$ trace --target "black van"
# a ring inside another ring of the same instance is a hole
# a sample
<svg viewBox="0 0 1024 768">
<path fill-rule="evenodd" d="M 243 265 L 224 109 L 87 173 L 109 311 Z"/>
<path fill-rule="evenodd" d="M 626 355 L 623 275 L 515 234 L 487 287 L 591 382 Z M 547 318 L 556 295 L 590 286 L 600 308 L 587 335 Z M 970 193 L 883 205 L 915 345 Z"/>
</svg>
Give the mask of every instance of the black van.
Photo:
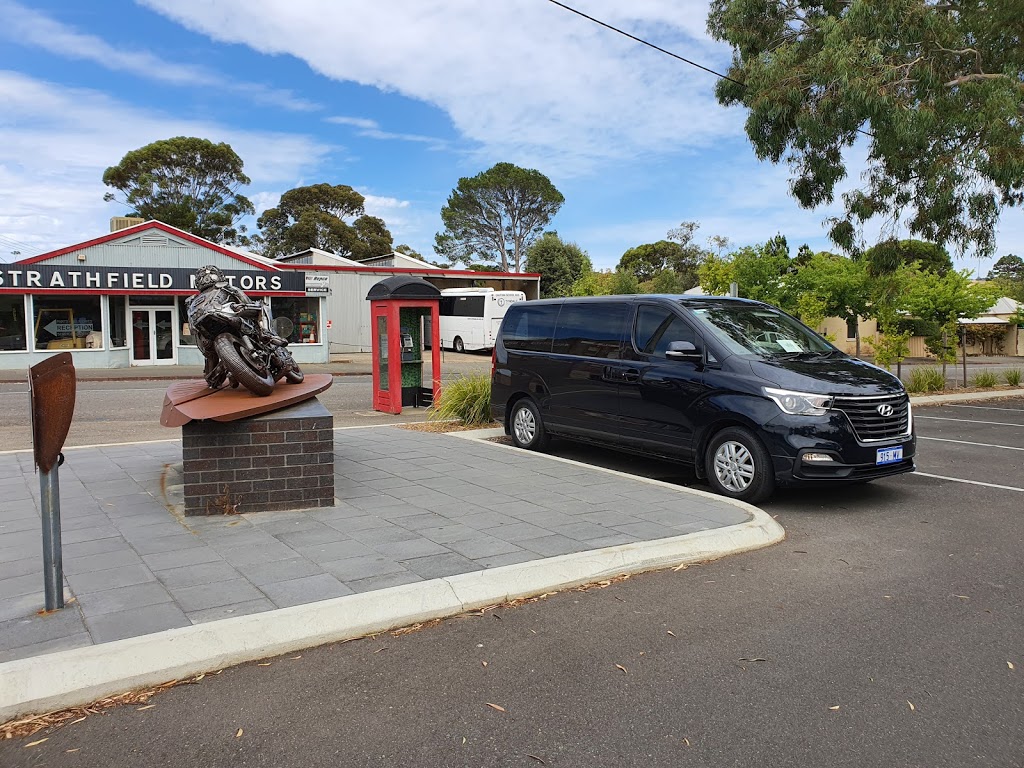
<svg viewBox="0 0 1024 768">
<path fill-rule="evenodd" d="M 770 496 L 776 486 L 863 482 L 914 470 L 915 437 L 909 397 L 897 376 L 841 352 L 794 318 L 767 304 L 736 298 L 644 295 L 554 299 L 516 303 L 506 313 L 495 346 L 491 396 L 492 413 L 520 448 L 542 450 L 552 435 L 689 463 L 720 494 L 755 503 Z"/>
</svg>

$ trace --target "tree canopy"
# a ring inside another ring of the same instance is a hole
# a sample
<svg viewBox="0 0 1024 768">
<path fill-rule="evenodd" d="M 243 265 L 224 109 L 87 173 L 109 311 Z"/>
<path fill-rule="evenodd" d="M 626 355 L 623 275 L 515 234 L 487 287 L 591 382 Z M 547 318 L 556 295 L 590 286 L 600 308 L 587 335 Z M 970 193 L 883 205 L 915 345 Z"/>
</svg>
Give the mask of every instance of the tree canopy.
<svg viewBox="0 0 1024 768">
<path fill-rule="evenodd" d="M 440 212 L 445 231 L 435 236 L 435 251 L 442 259 L 469 264 L 477 261 L 494 262 L 504 271 L 520 271 L 528 248 L 541 233 L 564 203 L 564 197 L 544 174 L 536 170 L 521 168 L 509 163 L 500 163 L 473 177 L 461 178 Z"/>
<path fill-rule="evenodd" d="M 997 260 L 988 275 L 988 279 L 997 287 L 1002 294 L 1015 299 L 1019 302 L 1024 302 L 1024 259 L 1014 254 L 1008 254 Z"/>
<path fill-rule="evenodd" d="M 350 186 L 321 183 L 290 190 L 282 194 L 278 205 L 265 211 L 257 220 L 265 243 L 264 254 L 274 258 L 312 248 L 316 248 L 348 258 L 360 259 L 383 255 L 392 252 L 392 236 L 382 219 L 364 214 L 364 197 Z"/>
<path fill-rule="evenodd" d="M 917 263 L 922 271 L 931 272 L 942 275 L 953 268 L 953 263 L 946 249 L 936 244 L 918 240 L 900 240 L 890 239 L 877 244 L 864 252 L 862 258 L 872 276 L 880 276 L 893 273 L 901 267 Z"/>
<path fill-rule="evenodd" d="M 837 183 L 847 175 L 843 151 L 863 137 L 869 149 L 864 186 L 844 196 L 846 215 L 832 221 L 831 236 L 838 245 L 854 253 L 860 224 L 876 216 L 888 217 L 893 228 L 903 220 L 911 233 L 941 245 L 949 244 L 987 256 L 993 250 L 995 228 L 1001 208 L 1024 203 L 1024 19 L 1019 0 L 987 0 L 983 2 L 912 0 L 713 0 L 708 20 L 710 34 L 733 45 L 733 64 L 716 90 L 723 105 L 742 105 L 749 110 L 745 129 L 758 157 L 778 163 L 785 158 L 792 168 L 791 193 L 808 209 L 832 202 Z"/>
<path fill-rule="evenodd" d="M 246 245 L 245 227 L 237 225 L 241 218 L 254 213 L 253 204 L 238 191 L 251 181 L 243 172 L 243 161 L 227 143 L 216 144 L 206 139 L 180 136 L 157 141 L 127 153 L 118 164 L 105 169 L 102 179 L 105 185 L 118 191 L 122 198 L 109 191 L 103 196 L 106 201 L 118 200 L 131 209 L 129 215 L 157 220 L 217 243 Z"/>
<path fill-rule="evenodd" d="M 563 241 L 555 231 L 547 231 L 528 248 L 525 266 L 526 271 L 541 273 L 540 298 L 547 298 L 567 296 L 571 295 L 573 283 L 592 271 L 592 265 L 587 253 L 574 243 Z"/>
</svg>

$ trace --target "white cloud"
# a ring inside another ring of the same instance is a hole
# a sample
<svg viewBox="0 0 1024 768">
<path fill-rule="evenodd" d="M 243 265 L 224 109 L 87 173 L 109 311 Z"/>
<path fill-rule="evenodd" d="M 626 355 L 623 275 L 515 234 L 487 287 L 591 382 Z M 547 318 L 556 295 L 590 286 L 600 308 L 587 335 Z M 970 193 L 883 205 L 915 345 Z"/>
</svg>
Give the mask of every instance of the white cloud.
<svg viewBox="0 0 1024 768">
<path fill-rule="evenodd" d="M 252 184 L 247 193 L 263 201 L 263 194 L 277 196 L 272 190 L 292 188 L 305 172 L 317 167 L 332 148 L 301 135 L 234 129 L 223 125 L 137 109 L 96 91 L 66 88 L 10 72 L 0 71 L 0 101 L 5 105 L 0 117 L 0 235 L 44 250 L 62 246 L 100 235 L 107 216 L 122 214 L 124 207 L 101 200 L 107 190 L 100 179 L 105 168 L 118 162 L 126 152 L 157 140 L 184 134 L 228 142 L 243 160 Z"/>
<path fill-rule="evenodd" d="M 584 174 L 603 160 L 639 157 L 687 146 L 707 146 L 723 135 L 740 131 L 738 117 L 718 108 L 713 95 L 714 78 L 552 5 L 534 0 L 483 2 L 476 0 L 394 0 L 382 3 L 341 3 L 325 0 L 139 0 L 142 4 L 216 40 L 247 45 L 265 54 L 288 54 L 305 60 L 313 69 L 329 77 L 397 92 L 445 110 L 462 136 L 483 148 L 481 154 L 539 168 L 552 177 Z M 727 49 L 711 42 L 704 33 L 705 0 L 643 0 L 637 4 L 603 0 L 586 5 L 592 14 L 649 36 L 658 44 L 703 62 L 722 65 L 728 61 Z"/>
<path fill-rule="evenodd" d="M 289 90 L 273 88 L 262 84 L 239 81 L 201 67 L 168 61 L 146 51 L 126 49 L 112 45 L 93 35 L 80 33 L 54 19 L 11 0 L 0 0 L 0 15 L 5 19 L 0 28 L 0 36 L 19 44 L 40 48 L 48 52 L 68 59 L 90 61 L 113 71 L 130 73 L 140 77 L 176 86 L 191 87 L 199 86 L 236 93 L 260 104 L 278 107 L 293 111 L 314 111 L 320 109 L 319 105 L 297 96 Z"/>
<path fill-rule="evenodd" d="M 390 132 L 382 130 L 377 122 L 371 119 L 341 116 L 331 116 L 323 119 L 328 123 L 351 126 L 358 129 L 357 136 L 381 140 L 397 140 L 423 143 L 432 145 L 436 148 L 442 148 L 447 143 L 437 138 L 415 134 Z"/>
</svg>

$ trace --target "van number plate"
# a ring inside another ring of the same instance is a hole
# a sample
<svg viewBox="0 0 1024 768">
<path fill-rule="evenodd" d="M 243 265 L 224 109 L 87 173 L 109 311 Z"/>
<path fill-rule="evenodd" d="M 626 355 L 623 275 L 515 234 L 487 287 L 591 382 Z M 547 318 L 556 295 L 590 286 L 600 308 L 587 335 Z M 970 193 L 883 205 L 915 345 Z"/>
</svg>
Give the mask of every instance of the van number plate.
<svg viewBox="0 0 1024 768">
<path fill-rule="evenodd" d="M 877 449 L 876 465 L 884 465 L 899 462 L 903 460 L 903 446 L 898 447 L 882 448 Z"/>
</svg>

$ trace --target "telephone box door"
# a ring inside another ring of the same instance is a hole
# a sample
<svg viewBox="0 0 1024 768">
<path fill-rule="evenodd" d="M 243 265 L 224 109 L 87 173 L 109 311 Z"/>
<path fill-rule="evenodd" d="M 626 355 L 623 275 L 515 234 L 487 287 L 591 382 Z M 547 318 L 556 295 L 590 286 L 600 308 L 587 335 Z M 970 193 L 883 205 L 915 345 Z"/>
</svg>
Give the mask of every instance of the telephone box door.
<svg viewBox="0 0 1024 768">
<path fill-rule="evenodd" d="M 400 355 L 396 353 L 397 341 L 394 333 L 389 333 L 389 324 L 397 327 L 397 321 L 391 320 L 392 308 L 386 303 L 374 304 L 372 306 L 372 335 L 374 410 L 397 414 L 401 412 L 402 402 L 400 379 L 396 382 L 395 374 L 400 373 Z"/>
</svg>

